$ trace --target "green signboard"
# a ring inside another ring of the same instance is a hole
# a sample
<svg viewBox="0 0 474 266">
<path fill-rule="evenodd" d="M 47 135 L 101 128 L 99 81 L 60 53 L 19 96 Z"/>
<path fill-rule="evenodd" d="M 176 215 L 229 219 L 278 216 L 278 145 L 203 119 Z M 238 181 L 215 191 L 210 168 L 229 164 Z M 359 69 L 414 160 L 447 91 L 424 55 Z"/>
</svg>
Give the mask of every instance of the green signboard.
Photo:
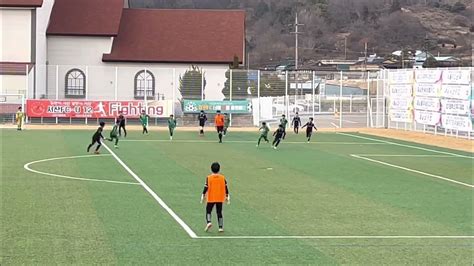
<svg viewBox="0 0 474 266">
<path fill-rule="evenodd" d="M 232 101 L 211 101 L 189 100 L 184 100 L 183 109 L 184 113 L 198 113 L 202 110 L 208 113 L 216 113 L 219 109 L 223 113 L 244 114 L 251 113 L 252 109 L 251 102 L 246 100 Z"/>
</svg>

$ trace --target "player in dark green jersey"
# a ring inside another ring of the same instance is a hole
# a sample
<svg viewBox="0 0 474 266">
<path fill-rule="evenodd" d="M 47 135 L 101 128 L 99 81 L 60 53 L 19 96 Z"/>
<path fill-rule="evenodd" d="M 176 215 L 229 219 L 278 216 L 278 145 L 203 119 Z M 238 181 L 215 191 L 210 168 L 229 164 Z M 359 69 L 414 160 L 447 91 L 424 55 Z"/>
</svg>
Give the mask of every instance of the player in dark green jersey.
<svg viewBox="0 0 474 266">
<path fill-rule="evenodd" d="M 140 121 L 142 125 L 143 129 L 142 134 L 148 134 L 148 128 L 147 130 L 149 120 L 149 116 L 146 114 L 144 110 L 143 110 L 139 118 Z"/>
<path fill-rule="evenodd" d="M 118 121 L 113 127 L 110 133 L 110 138 L 106 139 L 109 141 L 115 141 L 114 147 L 117 148 L 118 148 L 118 144 L 119 138 L 118 131 L 120 124 Z"/>
<path fill-rule="evenodd" d="M 168 125 L 170 137 L 170 140 L 174 139 L 173 138 L 174 129 L 176 128 L 177 124 L 177 122 L 173 115 L 170 115 L 169 119 L 168 120 Z"/>
<path fill-rule="evenodd" d="M 262 126 L 259 129 L 259 130 L 261 134 L 258 140 L 258 142 L 256 146 L 259 147 L 260 143 L 262 139 L 269 143 L 268 136 L 268 134 L 270 130 L 266 123 L 267 122 L 262 122 Z"/>
<path fill-rule="evenodd" d="M 228 113 L 225 113 L 224 116 L 224 129 L 223 136 L 225 137 L 227 133 L 227 131 L 230 125 L 230 117 Z"/>
<path fill-rule="evenodd" d="M 104 122 L 100 122 L 99 124 L 100 126 L 94 134 L 92 138 L 92 142 L 91 143 L 87 148 L 87 152 L 89 152 L 91 147 L 96 143 L 98 144 L 96 148 L 94 153 L 97 154 L 99 154 L 99 150 L 102 144 L 101 141 L 104 138 L 102 134 L 105 124 Z"/>
</svg>

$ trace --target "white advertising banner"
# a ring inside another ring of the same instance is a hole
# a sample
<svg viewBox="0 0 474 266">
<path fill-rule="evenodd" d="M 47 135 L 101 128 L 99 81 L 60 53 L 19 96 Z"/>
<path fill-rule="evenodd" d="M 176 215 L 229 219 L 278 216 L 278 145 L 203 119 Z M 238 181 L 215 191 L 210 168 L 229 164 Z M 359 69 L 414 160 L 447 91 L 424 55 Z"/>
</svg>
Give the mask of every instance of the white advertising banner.
<svg viewBox="0 0 474 266">
<path fill-rule="evenodd" d="M 441 86 L 438 84 L 417 83 L 416 83 L 415 86 L 414 91 L 414 95 L 417 96 L 437 97 L 439 97 L 441 93 Z"/>
<path fill-rule="evenodd" d="M 467 131 L 471 131 L 473 130 L 472 125 L 472 121 L 470 117 L 464 116 L 447 115 L 443 115 L 442 118 L 442 126 L 445 128 L 454 130 Z"/>
<path fill-rule="evenodd" d="M 449 98 L 465 100 L 469 99 L 471 89 L 469 85 L 443 85 L 441 91 L 442 97 Z"/>
<path fill-rule="evenodd" d="M 447 99 L 443 99 L 441 100 L 442 106 L 442 113 L 449 114 L 465 115 L 469 115 L 470 111 L 470 101 L 468 100 L 459 100 Z"/>
<path fill-rule="evenodd" d="M 391 98 L 390 101 L 390 109 L 401 110 L 407 110 L 411 108 L 412 106 L 412 98 L 410 97 L 408 98 Z"/>
<path fill-rule="evenodd" d="M 415 121 L 418 123 L 428 125 L 436 125 L 440 122 L 441 114 L 437 112 L 424 111 L 416 110 L 415 113 Z"/>
<path fill-rule="evenodd" d="M 400 97 L 411 97 L 412 95 L 412 85 L 410 84 L 396 84 L 394 85 L 390 85 L 390 94 L 391 96 Z"/>
<path fill-rule="evenodd" d="M 412 70 L 408 71 L 392 71 L 388 73 L 388 76 L 390 84 L 410 84 L 413 82 L 414 74 Z"/>
<path fill-rule="evenodd" d="M 407 122 L 409 123 L 413 121 L 413 119 L 412 112 L 408 110 L 390 110 L 389 114 L 390 118 L 391 121 L 396 122 Z"/>
<path fill-rule="evenodd" d="M 440 111 L 441 107 L 440 99 L 439 98 L 419 97 L 415 97 L 414 104 L 414 108 L 418 110 L 435 111 L 437 112 Z"/>
<path fill-rule="evenodd" d="M 421 69 L 415 71 L 415 78 L 416 82 L 421 83 L 436 83 L 441 82 L 442 72 L 441 70 Z"/>
<path fill-rule="evenodd" d="M 443 73 L 443 84 L 456 84 L 460 85 L 461 84 L 470 84 L 471 79 L 471 75 L 470 70 L 444 70 Z"/>
</svg>

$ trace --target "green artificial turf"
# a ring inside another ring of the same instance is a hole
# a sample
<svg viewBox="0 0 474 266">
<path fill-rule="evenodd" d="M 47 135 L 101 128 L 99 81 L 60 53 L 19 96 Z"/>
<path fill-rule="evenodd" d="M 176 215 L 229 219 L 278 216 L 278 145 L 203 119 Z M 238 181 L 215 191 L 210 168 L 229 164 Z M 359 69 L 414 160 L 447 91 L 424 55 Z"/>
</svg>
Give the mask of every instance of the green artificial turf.
<svg viewBox="0 0 474 266">
<path fill-rule="evenodd" d="M 204 138 L 193 132 L 176 132 L 174 141 L 169 141 L 166 132 L 153 132 L 149 135 L 131 131 L 126 139 L 120 139 L 118 150 L 109 141 L 105 144 L 199 236 L 193 239 L 154 198 L 102 147 L 102 155 L 40 162 L 29 165 L 37 171 L 71 177 L 126 182 L 130 184 L 83 181 L 32 173 L 24 169 L 24 164 L 44 159 L 87 155 L 85 150 L 93 133 L 89 131 L 28 131 L 1 130 L 1 243 L 0 264 L 90 264 L 95 263 L 120 264 L 336 264 L 472 264 L 474 238 L 436 239 L 338 239 L 272 238 L 248 239 L 252 237 L 327 236 L 473 236 L 473 188 L 467 186 L 351 156 L 356 155 L 473 185 L 473 159 L 451 156 L 437 151 L 469 156 L 473 154 L 411 143 L 356 134 L 370 139 L 331 133 L 317 133 L 310 144 L 305 143 L 304 136 L 290 133 L 275 152 L 266 142 L 256 149 L 257 133 L 230 132 L 222 144 L 218 144 L 215 132 L 208 132 Z M 231 205 L 224 205 L 225 233 L 218 234 L 215 226 L 209 234 L 204 232 L 204 205 L 198 202 L 210 164 L 219 161 L 231 192 Z M 429 149 L 423 150 L 376 141 L 378 139 Z M 430 157 L 402 157 L 385 155 L 430 155 Z M 244 238 L 199 238 L 220 236 Z"/>
</svg>

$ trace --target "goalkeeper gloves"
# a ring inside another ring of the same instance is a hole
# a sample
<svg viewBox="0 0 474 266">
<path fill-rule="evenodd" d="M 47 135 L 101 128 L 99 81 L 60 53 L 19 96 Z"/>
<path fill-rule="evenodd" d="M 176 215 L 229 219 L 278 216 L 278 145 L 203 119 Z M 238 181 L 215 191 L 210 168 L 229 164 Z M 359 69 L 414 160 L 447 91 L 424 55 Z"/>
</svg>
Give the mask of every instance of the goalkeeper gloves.
<svg viewBox="0 0 474 266">
<path fill-rule="evenodd" d="M 230 195 L 227 195 L 226 198 L 227 204 L 230 204 Z"/>
<path fill-rule="evenodd" d="M 202 205 L 204 198 L 204 194 L 201 194 L 200 202 Z"/>
</svg>

